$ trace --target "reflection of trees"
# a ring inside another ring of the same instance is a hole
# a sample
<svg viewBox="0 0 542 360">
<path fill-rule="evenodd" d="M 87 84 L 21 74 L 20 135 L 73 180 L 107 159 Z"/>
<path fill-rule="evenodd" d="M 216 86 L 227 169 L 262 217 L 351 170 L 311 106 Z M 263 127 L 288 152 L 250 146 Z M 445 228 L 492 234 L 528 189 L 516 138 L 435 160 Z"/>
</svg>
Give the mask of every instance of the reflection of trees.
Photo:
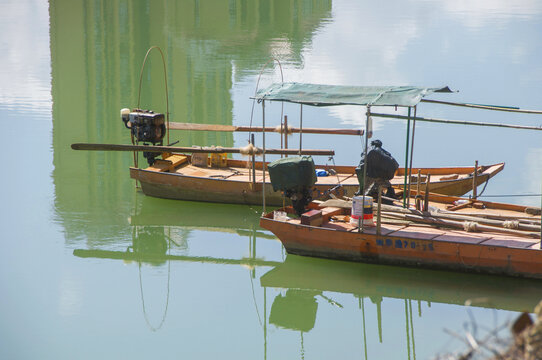
<svg viewBox="0 0 542 360">
<path fill-rule="evenodd" d="M 67 240 L 88 237 L 99 239 L 129 236 L 127 230 L 117 225 L 124 224 L 132 206 L 133 183 L 129 179 L 127 169 L 131 162 L 131 155 L 115 153 L 85 153 L 70 151 L 68 146 L 74 142 L 126 143 L 129 137 L 118 118 L 118 109 L 136 105 L 139 73 L 144 54 L 151 45 L 161 46 L 166 55 L 172 121 L 231 124 L 233 107 L 230 94 L 234 62 L 237 75 L 253 72 L 279 50 L 286 61 L 301 63 L 301 51 L 321 22 L 330 14 L 332 0 L 256 0 L 153 2 L 121 2 L 70 0 L 50 0 L 50 17 L 52 81 L 55 204 L 59 220 L 64 225 Z M 143 81 L 142 106 L 165 112 L 161 63 L 151 56 Z M 186 132 L 172 137 L 179 137 L 183 145 L 198 144 L 234 145 L 231 133 L 216 133 Z"/>
</svg>

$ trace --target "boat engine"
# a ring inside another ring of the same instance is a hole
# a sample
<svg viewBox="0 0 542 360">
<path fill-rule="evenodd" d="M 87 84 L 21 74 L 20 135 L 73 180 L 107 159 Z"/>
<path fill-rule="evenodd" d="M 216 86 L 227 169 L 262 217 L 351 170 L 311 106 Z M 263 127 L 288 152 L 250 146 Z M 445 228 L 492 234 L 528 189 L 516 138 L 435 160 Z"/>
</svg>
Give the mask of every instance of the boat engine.
<svg viewBox="0 0 542 360">
<path fill-rule="evenodd" d="M 283 191 L 286 196 L 291 199 L 293 207 L 298 215 L 304 214 L 306 206 L 312 201 L 311 189 L 317 181 L 314 163 L 311 156 L 301 156 L 297 157 L 290 157 L 277 160 L 268 165 L 269 174 L 274 191 Z"/>
<path fill-rule="evenodd" d="M 382 148 L 382 142 L 379 140 L 373 140 L 371 143 L 372 149 L 368 152 L 367 156 L 363 153 L 359 166 L 355 169 L 360 187 L 358 194 L 362 193 L 361 189 L 364 181 L 363 176 L 363 169 L 366 164 L 367 166 L 366 175 L 365 194 L 370 195 L 377 200 L 378 197 L 378 186 L 381 185 L 385 186 L 386 192 L 386 197 L 393 198 L 395 197 L 395 193 L 391 185 L 390 180 L 394 178 L 395 173 L 399 166 L 397 162 L 390 153 Z M 389 204 L 389 200 L 387 200 L 382 202 Z"/>
<path fill-rule="evenodd" d="M 126 128 L 130 129 L 132 135 L 137 143 L 141 142 L 145 145 L 149 145 L 149 143 L 153 145 L 162 145 L 162 141 L 166 133 L 165 116 L 161 113 L 156 113 L 150 110 L 135 109 L 131 111 L 128 109 L 121 109 L 121 118 Z M 152 165 L 159 154 L 150 152 L 143 152 L 143 156 L 147 159 L 149 165 Z"/>
</svg>

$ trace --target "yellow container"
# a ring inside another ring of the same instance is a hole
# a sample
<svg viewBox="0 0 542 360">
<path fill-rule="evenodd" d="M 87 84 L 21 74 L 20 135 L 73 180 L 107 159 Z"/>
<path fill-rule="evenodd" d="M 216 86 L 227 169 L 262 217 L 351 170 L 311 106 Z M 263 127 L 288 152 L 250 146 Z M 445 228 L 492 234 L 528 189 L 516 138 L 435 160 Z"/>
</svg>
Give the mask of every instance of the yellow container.
<svg viewBox="0 0 542 360">
<path fill-rule="evenodd" d="M 227 153 L 211 153 L 210 155 L 209 162 L 209 166 L 213 167 L 224 168 L 222 167 L 227 167 Z"/>
</svg>

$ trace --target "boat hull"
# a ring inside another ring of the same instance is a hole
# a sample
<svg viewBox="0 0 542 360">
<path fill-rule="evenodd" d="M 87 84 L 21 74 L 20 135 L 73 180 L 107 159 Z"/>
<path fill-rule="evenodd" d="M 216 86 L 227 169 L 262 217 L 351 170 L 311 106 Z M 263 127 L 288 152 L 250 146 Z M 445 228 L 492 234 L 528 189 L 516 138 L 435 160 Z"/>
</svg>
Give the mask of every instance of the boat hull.
<svg viewBox="0 0 542 360">
<path fill-rule="evenodd" d="M 235 176 L 223 178 L 203 174 L 212 173 L 213 168 L 201 169 L 202 176 L 189 175 L 186 167 L 182 167 L 171 172 L 136 168 L 132 167 L 130 171 L 130 177 L 138 181 L 144 194 L 150 196 L 170 199 L 239 204 L 261 205 L 263 203 L 262 184 L 261 180 L 254 183 L 246 176 L 240 180 Z M 359 189 L 354 167 L 348 166 L 336 166 L 337 172 L 343 176 L 339 187 L 337 187 L 338 182 L 335 176 L 329 176 L 325 178 L 319 178 L 312 191 L 312 199 L 324 199 L 329 198 L 329 192 L 339 197 L 346 196 L 352 198 Z M 431 181 L 429 185 L 429 191 L 445 195 L 462 195 L 472 190 L 473 184 L 472 176 L 461 179 L 436 181 Z M 280 192 L 274 191 L 267 175 L 265 189 L 266 195 L 265 200 L 267 205 L 276 206 L 283 206 L 285 202 L 289 203 L 288 199 L 284 200 Z M 504 164 L 497 164 L 486 168 L 477 178 L 477 186 L 487 181 L 504 167 Z M 439 168 L 429 169 L 422 169 L 422 174 L 430 173 L 435 175 L 453 173 L 466 174 L 470 168 Z M 242 169 L 247 167 L 246 162 L 233 160 L 228 160 L 228 165 L 233 169 Z M 402 169 L 399 169 L 397 176 L 392 182 L 398 189 L 402 187 Z M 421 189 L 425 191 L 425 184 L 421 184 Z M 416 190 L 416 185 L 411 185 L 412 190 Z"/>
<path fill-rule="evenodd" d="M 274 233 L 280 240 L 288 253 L 305 256 L 370 263 L 418 267 L 466 272 L 472 272 L 535 278 L 542 278 L 542 252 L 540 248 L 540 240 L 515 241 L 502 238 L 502 245 L 489 245 L 498 242 L 485 240 L 480 236 L 478 240 L 476 235 L 462 236 L 458 233 L 447 233 L 435 228 L 425 228 L 415 232 L 397 231 L 398 227 L 382 227 L 382 235 L 377 235 L 374 227 L 365 228 L 365 232 L 336 230 L 332 227 L 316 227 L 274 220 L 269 216 L 261 217 L 260 226 Z"/>
</svg>

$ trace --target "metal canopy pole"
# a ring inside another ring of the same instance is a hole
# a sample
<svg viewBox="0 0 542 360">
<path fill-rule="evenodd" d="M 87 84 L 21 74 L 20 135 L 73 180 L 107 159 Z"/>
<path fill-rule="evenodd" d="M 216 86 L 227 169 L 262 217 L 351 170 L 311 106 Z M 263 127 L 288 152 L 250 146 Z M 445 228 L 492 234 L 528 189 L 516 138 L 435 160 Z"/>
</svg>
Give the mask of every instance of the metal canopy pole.
<svg viewBox="0 0 542 360">
<path fill-rule="evenodd" d="M 407 206 L 406 202 L 407 192 L 407 183 L 408 171 L 407 171 L 409 155 L 408 151 L 409 149 L 410 129 L 411 107 L 408 107 L 408 115 L 407 126 L 406 141 L 405 158 L 404 177 L 403 198 L 403 207 L 406 208 Z"/>
<path fill-rule="evenodd" d="M 414 106 L 414 116 L 412 128 L 412 140 L 410 146 L 410 157 L 409 172 L 407 202 L 407 207 L 409 206 L 410 200 L 411 180 L 412 172 L 413 152 L 414 147 L 415 131 L 416 122 L 417 106 Z M 429 180 L 427 178 L 426 182 Z M 428 183 L 425 184 L 428 186 Z"/>
<path fill-rule="evenodd" d="M 300 128 L 299 139 L 300 143 L 299 148 L 299 155 L 301 155 L 302 143 L 302 132 L 303 114 L 303 104 L 301 104 L 300 107 Z"/>
<path fill-rule="evenodd" d="M 264 129 L 262 135 L 262 145 L 263 149 L 262 154 L 263 158 L 262 159 L 262 196 L 263 212 L 264 216 L 266 212 L 265 183 L 265 101 L 262 100 L 262 125 Z"/>
<path fill-rule="evenodd" d="M 363 177 L 363 183 L 361 187 L 362 194 L 363 198 L 363 208 L 365 203 L 365 193 L 367 165 L 367 154 L 368 144 L 369 130 L 368 132 L 370 113 L 370 105 L 367 105 L 366 118 L 366 125 L 364 134 L 365 134 L 364 156 Z M 363 210 L 362 215 L 358 221 L 358 228 L 360 232 L 363 232 L 364 228 L 363 220 L 364 216 Z"/>
<path fill-rule="evenodd" d="M 285 128 L 284 137 L 284 148 L 287 149 L 288 149 L 288 117 L 286 116 L 284 116 L 284 130 Z M 287 153 L 285 156 L 286 157 L 288 157 Z"/>
</svg>

